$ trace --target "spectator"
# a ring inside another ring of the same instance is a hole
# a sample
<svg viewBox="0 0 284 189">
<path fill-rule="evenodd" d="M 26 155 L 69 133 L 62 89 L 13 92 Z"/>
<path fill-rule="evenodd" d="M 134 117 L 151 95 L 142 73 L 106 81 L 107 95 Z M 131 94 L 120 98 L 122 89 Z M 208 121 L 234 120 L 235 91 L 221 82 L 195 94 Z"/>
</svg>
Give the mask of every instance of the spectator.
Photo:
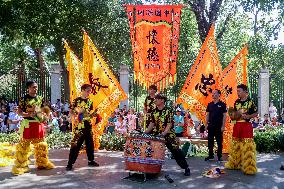
<svg viewBox="0 0 284 189">
<path fill-rule="evenodd" d="M 63 106 L 63 114 L 68 115 L 68 114 L 70 110 L 70 106 L 68 102 L 69 101 L 65 101 L 64 105 Z"/>
<path fill-rule="evenodd" d="M 191 117 L 190 113 L 187 113 L 184 118 L 184 129 L 185 127 L 184 131 L 183 136 L 190 138 L 192 137 L 192 136 L 195 132 L 195 125 L 193 119 Z"/>
<path fill-rule="evenodd" d="M 16 107 L 16 103 L 13 101 L 12 101 L 8 103 L 8 107 L 7 107 L 9 110 L 9 112 L 13 112 L 13 109 L 15 105 Z"/>
<path fill-rule="evenodd" d="M 116 132 L 120 134 L 125 135 L 127 134 L 127 130 L 126 123 L 124 119 L 123 115 L 119 115 L 118 119 L 115 123 L 115 128 Z"/>
<path fill-rule="evenodd" d="M 110 116 L 108 120 L 107 133 L 111 133 L 112 134 L 114 132 L 115 128 L 115 122 L 117 122 L 117 119 L 116 114 L 114 111 L 111 115 L 111 118 Z"/>
<path fill-rule="evenodd" d="M 56 111 L 60 113 L 61 113 L 63 106 L 63 105 L 60 100 L 61 99 L 57 99 L 57 101 L 55 105 L 56 105 L 55 108 L 56 106 Z"/>
<path fill-rule="evenodd" d="M 128 112 L 127 105 L 124 105 L 122 109 L 122 112 L 127 113 Z"/>
<path fill-rule="evenodd" d="M 2 110 L 0 110 L 0 131 L 4 133 L 7 131 L 7 128 L 5 124 L 4 125 L 5 116 L 2 112 Z"/>
<path fill-rule="evenodd" d="M 254 117 L 252 121 L 252 124 L 253 128 L 257 128 L 259 126 L 260 122 L 260 120 L 259 115 L 255 117 Z"/>
<path fill-rule="evenodd" d="M 206 139 L 207 137 L 207 133 L 205 128 L 206 128 L 204 124 L 201 122 L 200 122 L 197 129 L 198 129 L 199 133 L 199 135 L 202 139 Z"/>
<path fill-rule="evenodd" d="M 60 128 L 61 133 L 62 132 L 66 132 L 68 128 L 69 124 L 69 121 L 67 115 L 62 115 L 62 118 L 59 120 L 62 121 L 62 124 L 59 125 L 61 125 Z"/>
<path fill-rule="evenodd" d="M 131 108 L 128 113 L 127 115 L 128 127 L 128 133 L 131 132 L 136 129 L 136 117 L 135 112 L 133 108 Z"/>
<path fill-rule="evenodd" d="M 272 120 L 273 117 L 277 117 L 277 109 L 273 104 L 273 102 L 271 102 L 269 108 L 269 115 Z"/>
<path fill-rule="evenodd" d="M 59 121 L 58 112 L 53 112 L 53 115 L 51 123 L 52 124 L 51 129 L 51 131 L 55 130 L 59 130 Z"/>
<path fill-rule="evenodd" d="M 277 121 L 277 117 L 273 117 L 271 121 L 271 126 L 278 126 L 279 124 L 278 119 Z"/>
<path fill-rule="evenodd" d="M 268 113 L 267 115 L 266 113 L 264 116 L 264 119 L 262 123 L 262 126 L 270 125 L 271 123 L 269 117 Z"/>
<path fill-rule="evenodd" d="M 181 114 L 181 109 L 178 107 L 176 110 L 176 115 L 174 115 L 174 127 L 176 135 L 176 137 L 182 137 L 184 129 L 184 118 Z"/>
<path fill-rule="evenodd" d="M 18 130 L 20 126 L 20 122 L 22 119 L 22 118 L 18 113 L 18 108 L 17 106 L 13 106 L 13 111 L 9 113 L 8 120 L 9 128 L 9 132 L 18 131 Z"/>
<path fill-rule="evenodd" d="M 280 123 L 283 124 L 284 124 L 284 113 L 282 113 Z"/>
</svg>

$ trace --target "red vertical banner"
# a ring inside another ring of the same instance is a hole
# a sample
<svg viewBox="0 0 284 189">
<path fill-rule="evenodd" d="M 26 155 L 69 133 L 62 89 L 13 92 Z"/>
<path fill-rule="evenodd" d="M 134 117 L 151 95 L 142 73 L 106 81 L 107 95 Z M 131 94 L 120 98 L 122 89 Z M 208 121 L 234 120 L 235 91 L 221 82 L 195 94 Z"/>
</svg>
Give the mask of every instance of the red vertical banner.
<svg viewBox="0 0 284 189">
<path fill-rule="evenodd" d="M 178 51 L 178 45 L 181 9 L 183 7 L 180 5 L 126 5 L 127 16 L 128 16 L 130 27 L 130 34 L 132 46 L 134 62 L 134 70 L 135 78 L 139 83 L 147 88 L 152 84 L 156 84 L 159 88 L 159 90 L 162 90 L 175 82 L 176 72 L 176 66 Z"/>
</svg>

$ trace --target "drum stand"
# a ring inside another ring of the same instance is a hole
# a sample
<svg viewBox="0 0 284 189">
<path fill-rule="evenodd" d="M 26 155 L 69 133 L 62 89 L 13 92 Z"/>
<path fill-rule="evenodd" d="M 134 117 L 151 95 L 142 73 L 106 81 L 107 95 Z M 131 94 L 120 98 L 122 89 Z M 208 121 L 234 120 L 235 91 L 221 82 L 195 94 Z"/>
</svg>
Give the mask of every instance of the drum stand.
<svg viewBox="0 0 284 189">
<path fill-rule="evenodd" d="M 126 177 L 122 179 L 125 179 L 134 178 L 134 174 L 138 174 L 142 175 L 143 173 L 143 182 L 146 182 L 147 180 L 147 173 L 143 172 L 136 172 L 136 171 L 132 174 L 131 170 L 130 172 L 129 170 L 129 175 Z"/>
</svg>

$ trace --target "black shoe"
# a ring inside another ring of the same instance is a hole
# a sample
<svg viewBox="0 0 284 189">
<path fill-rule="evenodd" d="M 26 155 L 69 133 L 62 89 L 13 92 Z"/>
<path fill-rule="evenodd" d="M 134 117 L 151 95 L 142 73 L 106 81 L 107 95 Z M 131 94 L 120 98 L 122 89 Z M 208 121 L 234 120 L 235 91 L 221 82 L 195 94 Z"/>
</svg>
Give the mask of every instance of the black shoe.
<svg viewBox="0 0 284 189">
<path fill-rule="evenodd" d="M 222 162 L 223 161 L 222 157 L 218 157 L 218 161 Z"/>
<path fill-rule="evenodd" d="M 211 157 L 209 156 L 205 158 L 205 161 L 213 161 L 214 159 L 214 157 Z"/>
<path fill-rule="evenodd" d="M 186 176 L 190 176 L 191 172 L 190 174 L 190 168 L 186 168 L 184 174 Z"/>
<path fill-rule="evenodd" d="M 73 169 L 72 165 L 69 165 L 69 163 L 66 167 L 66 171 L 71 171 Z"/>
<path fill-rule="evenodd" d="M 284 170 L 284 165 L 281 165 L 280 170 Z"/>
<path fill-rule="evenodd" d="M 88 166 L 94 167 L 98 167 L 100 165 L 94 161 L 89 161 L 88 164 Z"/>
</svg>

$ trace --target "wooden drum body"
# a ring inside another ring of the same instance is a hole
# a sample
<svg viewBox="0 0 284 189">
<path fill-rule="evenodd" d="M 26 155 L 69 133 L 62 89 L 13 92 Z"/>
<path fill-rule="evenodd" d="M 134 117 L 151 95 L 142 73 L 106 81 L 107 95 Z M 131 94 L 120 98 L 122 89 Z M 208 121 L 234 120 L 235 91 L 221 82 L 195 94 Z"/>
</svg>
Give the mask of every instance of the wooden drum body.
<svg viewBox="0 0 284 189">
<path fill-rule="evenodd" d="M 127 139 L 125 146 L 124 154 L 125 160 L 126 170 L 141 172 L 146 173 L 160 173 L 163 164 L 165 160 L 165 141 L 163 138 L 155 137 L 151 135 L 145 134 L 130 134 L 130 135 Z"/>
</svg>

